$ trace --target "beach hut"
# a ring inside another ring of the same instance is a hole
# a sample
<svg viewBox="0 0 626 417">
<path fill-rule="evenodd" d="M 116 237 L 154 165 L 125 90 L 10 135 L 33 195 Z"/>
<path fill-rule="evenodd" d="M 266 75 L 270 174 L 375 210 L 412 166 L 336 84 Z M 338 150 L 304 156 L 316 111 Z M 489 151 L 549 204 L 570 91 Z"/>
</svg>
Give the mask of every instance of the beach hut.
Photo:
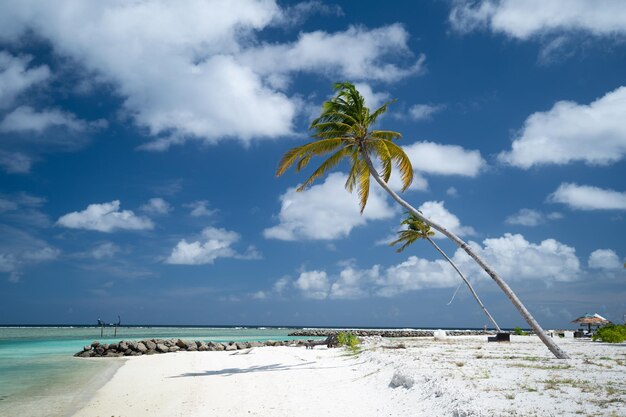
<svg viewBox="0 0 626 417">
<path fill-rule="evenodd" d="M 592 326 L 599 327 L 610 323 L 610 321 L 596 313 L 594 314 L 588 314 L 588 313 L 572 321 L 572 323 L 578 323 L 582 326 L 587 325 L 588 329 L 588 333 L 592 333 Z"/>
</svg>

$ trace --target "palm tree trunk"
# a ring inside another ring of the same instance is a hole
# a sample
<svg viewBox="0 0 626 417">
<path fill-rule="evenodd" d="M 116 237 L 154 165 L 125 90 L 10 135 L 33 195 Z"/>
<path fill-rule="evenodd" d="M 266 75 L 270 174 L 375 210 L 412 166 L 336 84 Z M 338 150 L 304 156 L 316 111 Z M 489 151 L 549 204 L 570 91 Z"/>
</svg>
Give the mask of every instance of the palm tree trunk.
<svg viewBox="0 0 626 417">
<path fill-rule="evenodd" d="M 569 359 L 569 356 L 549 337 L 512 290 L 505 281 L 462 240 L 457 236 L 432 220 L 427 218 L 420 212 L 404 200 L 385 183 L 374 167 L 366 149 L 361 147 L 360 151 L 368 167 L 371 174 L 379 185 L 398 203 L 414 215 L 447 237 L 468 254 L 496 283 L 503 291 L 537 335 L 552 353 L 559 359 Z"/>
<path fill-rule="evenodd" d="M 489 319 L 493 324 L 498 332 L 503 332 L 499 326 L 495 320 L 488 311 L 479 298 L 473 287 L 467 279 L 461 272 L 453 262 L 447 255 L 430 237 L 426 237 L 426 240 L 430 242 L 444 258 L 448 261 L 465 283 L 474 297 L 477 302 Z"/>
</svg>

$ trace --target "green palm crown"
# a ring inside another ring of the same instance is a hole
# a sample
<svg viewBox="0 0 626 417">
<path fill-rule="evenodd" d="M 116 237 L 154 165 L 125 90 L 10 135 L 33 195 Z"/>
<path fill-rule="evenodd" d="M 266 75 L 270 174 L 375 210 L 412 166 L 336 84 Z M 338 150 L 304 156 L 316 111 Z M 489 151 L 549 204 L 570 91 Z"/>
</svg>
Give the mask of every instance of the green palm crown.
<svg viewBox="0 0 626 417">
<path fill-rule="evenodd" d="M 324 103 L 319 117 L 312 122 L 310 127 L 314 141 L 292 149 L 285 154 L 279 164 L 276 174 L 278 177 L 295 164 L 296 173 L 307 166 L 312 157 L 332 153 L 297 190 L 302 192 L 315 181 L 346 158 L 350 161 L 350 168 L 345 186 L 351 193 L 356 185 L 360 199 L 360 208 L 363 213 L 369 194 L 371 156 L 380 163 L 382 171 L 380 175 L 385 182 L 389 182 L 394 162 L 400 171 L 403 191 L 411 185 L 413 178 L 413 170 L 410 160 L 401 148 L 393 142 L 401 137 L 401 133 L 392 131 L 376 130 L 369 130 L 379 117 L 386 112 L 388 107 L 393 101 L 389 101 L 372 112 L 365 105 L 365 101 L 354 85 L 348 82 L 335 84 L 336 95 Z"/>
<path fill-rule="evenodd" d="M 401 222 L 401 225 L 406 225 L 407 229 L 398 232 L 399 238 L 389 244 L 393 246 L 397 244 L 402 243 L 401 247 L 397 249 L 398 254 L 419 239 L 428 239 L 436 234 L 431 230 L 430 226 L 414 215 L 409 213 L 406 218 L 406 219 Z"/>
</svg>

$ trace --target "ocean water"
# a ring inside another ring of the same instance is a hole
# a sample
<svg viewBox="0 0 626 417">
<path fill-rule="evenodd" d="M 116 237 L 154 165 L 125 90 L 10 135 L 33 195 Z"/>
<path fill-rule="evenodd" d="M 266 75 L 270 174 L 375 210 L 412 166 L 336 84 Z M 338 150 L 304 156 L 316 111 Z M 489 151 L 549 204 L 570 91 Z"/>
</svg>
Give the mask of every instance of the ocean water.
<svg viewBox="0 0 626 417">
<path fill-rule="evenodd" d="M 177 338 L 220 342 L 237 341 L 255 341 L 299 339 L 287 336 L 294 328 L 238 327 L 120 327 L 114 337 L 114 328 L 104 328 L 104 335 L 100 338 L 100 328 L 90 327 L 69 326 L 65 327 L 0 327 L 0 416 L 42 417 L 71 415 L 73 411 L 89 398 L 90 394 L 105 382 L 126 359 L 120 358 L 75 358 L 71 356 L 95 340 L 105 343 L 153 338 Z"/>
</svg>

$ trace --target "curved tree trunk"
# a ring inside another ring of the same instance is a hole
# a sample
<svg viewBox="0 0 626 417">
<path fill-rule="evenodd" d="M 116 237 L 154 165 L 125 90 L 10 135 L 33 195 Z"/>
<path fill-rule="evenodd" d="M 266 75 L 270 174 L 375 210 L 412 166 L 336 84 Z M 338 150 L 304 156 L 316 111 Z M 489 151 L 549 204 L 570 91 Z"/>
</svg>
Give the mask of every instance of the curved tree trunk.
<svg viewBox="0 0 626 417">
<path fill-rule="evenodd" d="M 477 302 L 489 319 L 493 324 L 498 332 L 503 332 L 499 326 L 495 320 L 488 311 L 479 298 L 477 294 L 470 283 L 453 262 L 441 248 L 429 237 L 425 239 L 430 242 L 444 258 L 448 261 L 465 283 L 474 297 Z"/>
<path fill-rule="evenodd" d="M 569 357 L 546 333 L 522 303 L 506 282 L 471 249 L 466 243 L 453 233 L 437 223 L 426 217 L 420 212 L 403 199 L 384 182 L 374 167 L 367 151 L 361 146 L 360 151 L 368 167 L 371 174 L 379 185 L 398 203 L 414 215 L 447 237 L 474 259 L 478 264 L 496 283 L 503 291 L 537 335 L 553 354 L 560 359 L 569 359 Z"/>
</svg>

